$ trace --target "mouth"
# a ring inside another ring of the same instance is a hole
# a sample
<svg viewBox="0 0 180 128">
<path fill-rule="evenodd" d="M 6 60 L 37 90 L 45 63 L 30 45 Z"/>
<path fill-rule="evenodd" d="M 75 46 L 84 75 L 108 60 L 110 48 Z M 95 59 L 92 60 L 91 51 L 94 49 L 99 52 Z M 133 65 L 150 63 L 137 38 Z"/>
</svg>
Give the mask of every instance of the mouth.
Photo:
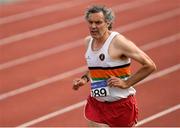
<svg viewBox="0 0 180 128">
<path fill-rule="evenodd" d="M 98 34 L 98 31 L 94 30 L 92 30 L 89 32 L 93 35 Z"/>
</svg>

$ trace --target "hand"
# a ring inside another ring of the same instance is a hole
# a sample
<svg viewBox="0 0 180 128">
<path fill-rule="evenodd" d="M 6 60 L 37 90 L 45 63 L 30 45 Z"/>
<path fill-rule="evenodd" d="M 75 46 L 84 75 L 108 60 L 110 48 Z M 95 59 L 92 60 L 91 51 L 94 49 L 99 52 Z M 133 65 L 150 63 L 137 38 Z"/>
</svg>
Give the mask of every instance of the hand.
<svg viewBox="0 0 180 128">
<path fill-rule="evenodd" d="M 73 88 L 74 90 L 78 90 L 79 88 L 80 87 L 86 84 L 86 81 L 84 79 L 78 78 L 80 79 L 75 79 L 73 82 Z"/>
<path fill-rule="evenodd" d="M 129 87 L 126 82 L 119 78 L 118 77 L 110 76 L 110 77 L 107 81 L 108 86 L 113 87 L 111 86 L 118 87 L 124 89 L 129 88 Z"/>
</svg>

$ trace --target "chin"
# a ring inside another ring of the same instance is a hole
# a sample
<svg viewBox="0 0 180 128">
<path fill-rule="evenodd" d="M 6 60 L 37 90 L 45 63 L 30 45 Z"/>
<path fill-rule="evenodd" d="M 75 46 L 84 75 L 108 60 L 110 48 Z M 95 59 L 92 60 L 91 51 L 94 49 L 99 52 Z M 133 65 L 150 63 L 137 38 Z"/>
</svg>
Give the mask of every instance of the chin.
<svg viewBox="0 0 180 128">
<path fill-rule="evenodd" d="M 92 38 L 97 39 L 101 37 L 99 35 L 95 35 L 91 34 Z"/>
<path fill-rule="evenodd" d="M 97 36 L 92 34 L 91 34 L 92 38 L 95 38 L 96 40 Z"/>
</svg>

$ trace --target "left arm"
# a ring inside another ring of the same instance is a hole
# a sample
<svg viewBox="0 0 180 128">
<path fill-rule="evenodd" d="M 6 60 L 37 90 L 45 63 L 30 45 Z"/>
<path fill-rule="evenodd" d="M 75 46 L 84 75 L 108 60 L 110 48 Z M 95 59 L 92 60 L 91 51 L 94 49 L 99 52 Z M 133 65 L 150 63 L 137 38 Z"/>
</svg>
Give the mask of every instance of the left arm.
<svg viewBox="0 0 180 128">
<path fill-rule="evenodd" d="M 129 80 L 124 81 L 120 79 L 115 77 L 111 77 L 108 81 L 108 84 L 111 86 L 116 86 L 122 88 L 128 88 L 135 85 L 137 83 L 142 80 L 149 75 L 154 71 L 156 70 L 156 67 L 153 61 L 141 50 L 133 43 L 122 36 L 117 36 L 119 37 L 116 37 L 114 44 L 115 51 L 120 51 L 116 53 L 121 56 L 123 56 L 122 55 L 133 59 L 142 65 L 140 69 L 128 79 Z"/>
</svg>

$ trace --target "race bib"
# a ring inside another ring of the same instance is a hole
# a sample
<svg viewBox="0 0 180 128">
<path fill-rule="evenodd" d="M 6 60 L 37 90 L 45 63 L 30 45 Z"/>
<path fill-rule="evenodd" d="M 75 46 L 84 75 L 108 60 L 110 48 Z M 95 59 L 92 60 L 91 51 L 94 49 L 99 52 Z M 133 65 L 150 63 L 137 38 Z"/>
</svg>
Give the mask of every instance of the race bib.
<svg viewBox="0 0 180 128">
<path fill-rule="evenodd" d="M 110 95 L 109 88 L 107 85 L 106 81 L 99 81 L 101 82 L 96 82 L 91 84 L 91 96 L 94 97 L 104 97 Z"/>
</svg>

